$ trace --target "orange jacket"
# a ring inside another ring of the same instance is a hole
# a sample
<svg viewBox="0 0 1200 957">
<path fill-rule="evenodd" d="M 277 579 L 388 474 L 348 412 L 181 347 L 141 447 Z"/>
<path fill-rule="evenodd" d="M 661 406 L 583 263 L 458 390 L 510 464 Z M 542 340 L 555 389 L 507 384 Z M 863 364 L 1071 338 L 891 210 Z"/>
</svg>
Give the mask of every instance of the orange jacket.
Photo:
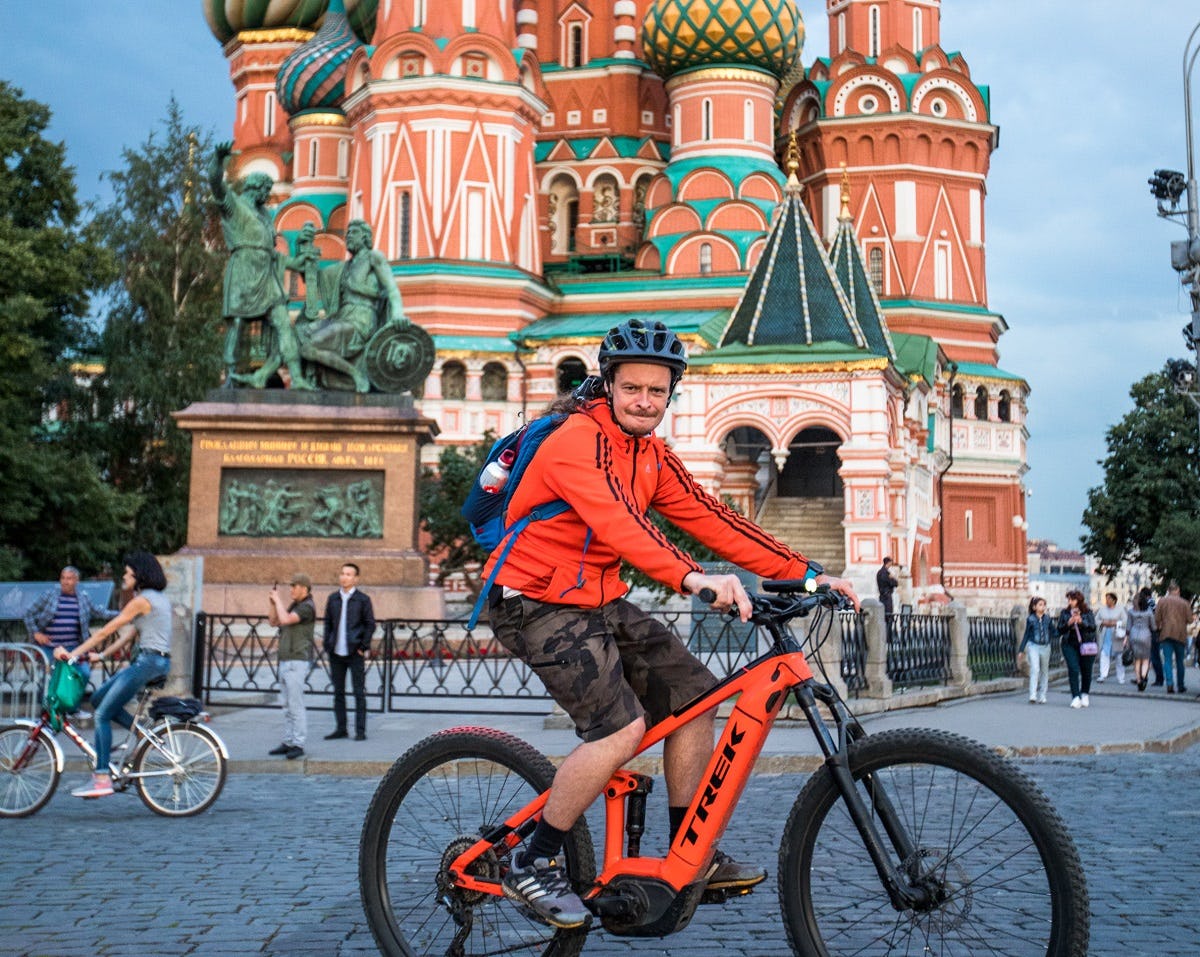
<svg viewBox="0 0 1200 957">
<path fill-rule="evenodd" d="M 624 432 L 614 421 L 605 399 L 597 399 L 569 418 L 543 442 L 521 478 L 506 512 L 506 525 L 518 520 L 538 505 L 562 498 L 572 507 L 554 518 L 531 523 L 518 537 L 495 581 L 538 601 L 596 608 L 625 594 L 629 588 L 619 577 L 622 559 L 630 562 L 648 575 L 679 591 L 687 573 L 701 570 L 695 561 L 668 541 L 645 514 L 651 508 L 735 564 L 768 578 L 801 578 L 807 570 L 807 560 L 702 489 L 658 436 L 635 438 Z M 483 572 L 486 579 L 505 542 L 494 550 Z M 584 549 L 589 528 L 593 535 Z"/>
</svg>

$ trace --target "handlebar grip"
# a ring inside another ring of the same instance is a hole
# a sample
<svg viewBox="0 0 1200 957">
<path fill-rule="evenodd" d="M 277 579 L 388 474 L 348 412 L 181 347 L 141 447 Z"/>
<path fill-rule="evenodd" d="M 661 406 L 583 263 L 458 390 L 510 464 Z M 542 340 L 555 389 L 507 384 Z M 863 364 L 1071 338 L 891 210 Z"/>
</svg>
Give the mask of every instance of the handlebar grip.
<svg viewBox="0 0 1200 957">
<path fill-rule="evenodd" d="M 706 587 L 700 590 L 697 594 L 697 598 L 702 602 L 706 604 L 711 604 L 717 600 L 717 594 L 713 589 Z"/>
</svg>

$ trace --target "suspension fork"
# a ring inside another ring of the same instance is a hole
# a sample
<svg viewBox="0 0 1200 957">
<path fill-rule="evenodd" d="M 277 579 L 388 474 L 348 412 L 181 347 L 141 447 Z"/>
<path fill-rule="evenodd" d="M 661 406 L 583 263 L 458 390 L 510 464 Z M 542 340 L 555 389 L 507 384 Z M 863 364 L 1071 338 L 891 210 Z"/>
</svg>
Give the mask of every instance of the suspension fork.
<svg viewBox="0 0 1200 957">
<path fill-rule="evenodd" d="M 871 809 L 864 802 L 850 771 L 848 753 L 850 743 L 865 736 L 865 732 L 851 721 L 845 706 L 830 686 L 809 679 L 794 688 L 795 696 L 812 729 L 843 800 L 893 906 L 898 911 L 920 908 L 932 899 L 929 890 L 910 882 L 895 863 L 875 825 Z M 910 860 L 917 850 L 885 790 L 870 774 L 862 779 L 872 796 L 872 807 L 900 861 Z M 836 742 L 817 708 L 818 700 L 832 712 L 837 734 Z"/>
</svg>

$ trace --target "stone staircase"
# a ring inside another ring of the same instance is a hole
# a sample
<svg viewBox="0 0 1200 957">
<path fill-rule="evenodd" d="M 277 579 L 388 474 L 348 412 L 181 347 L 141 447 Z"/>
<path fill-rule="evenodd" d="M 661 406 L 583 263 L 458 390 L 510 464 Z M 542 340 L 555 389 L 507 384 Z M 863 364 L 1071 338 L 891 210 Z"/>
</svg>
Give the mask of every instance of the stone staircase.
<svg viewBox="0 0 1200 957">
<path fill-rule="evenodd" d="M 770 533 L 793 548 L 821 563 L 829 574 L 841 575 L 845 567 L 845 537 L 843 524 L 844 502 L 841 497 L 825 498 L 777 498 L 768 502 L 760 517 L 759 524 Z"/>
</svg>

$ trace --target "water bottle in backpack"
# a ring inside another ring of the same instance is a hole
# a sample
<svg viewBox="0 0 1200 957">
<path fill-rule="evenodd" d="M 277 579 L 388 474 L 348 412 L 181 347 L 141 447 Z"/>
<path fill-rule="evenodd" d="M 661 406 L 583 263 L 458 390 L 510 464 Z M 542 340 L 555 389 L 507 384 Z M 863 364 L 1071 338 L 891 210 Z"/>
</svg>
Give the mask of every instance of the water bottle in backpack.
<svg viewBox="0 0 1200 957">
<path fill-rule="evenodd" d="M 515 449 L 506 449 L 494 460 L 486 464 L 479 474 L 479 485 L 484 492 L 495 494 L 501 492 L 508 480 L 511 468 L 516 456 Z"/>
</svg>

